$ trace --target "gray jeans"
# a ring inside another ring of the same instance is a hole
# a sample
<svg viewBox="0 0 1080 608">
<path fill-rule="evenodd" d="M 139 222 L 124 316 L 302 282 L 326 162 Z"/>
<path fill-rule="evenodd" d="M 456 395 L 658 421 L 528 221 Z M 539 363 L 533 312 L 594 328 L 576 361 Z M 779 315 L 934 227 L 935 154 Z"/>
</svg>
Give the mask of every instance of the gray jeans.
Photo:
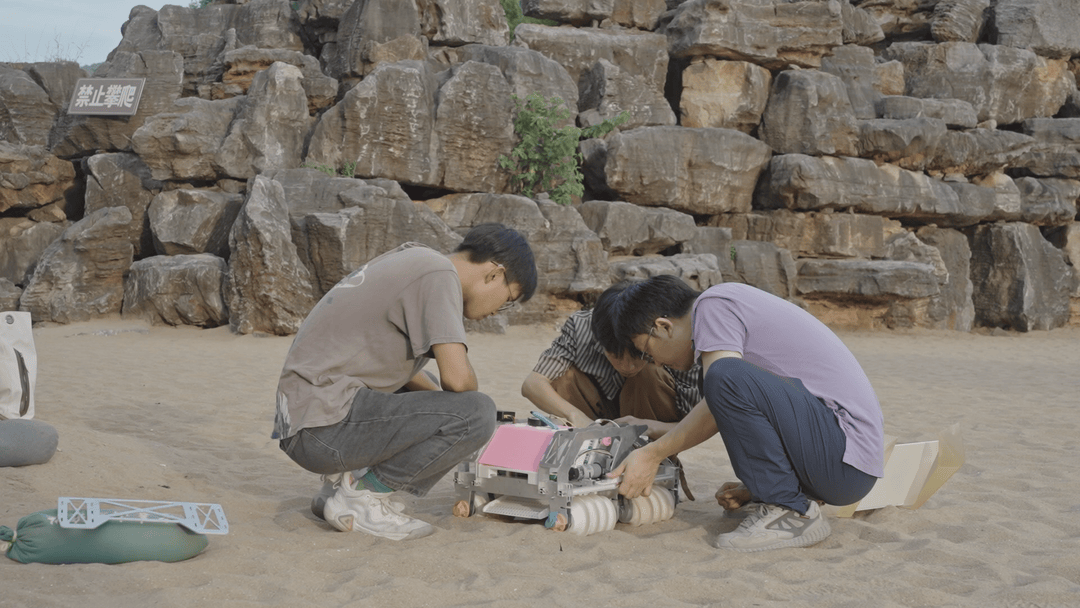
<svg viewBox="0 0 1080 608">
<path fill-rule="evenodd" d="M 385 393 L 369 389 L 359 389 L 348 416 L 341 422 L 328 426 L 304 429 L 280 442 L 281 449 L 300 466 L 315 473 L 332 474 L 368 467 L 380 482 L 391 488 L 422 497 L 448 472 L 488 441 L 496 426 L 495 404 L 488 395 L 478 392 L 417 391 L 413 392 Z"/>
</svg>

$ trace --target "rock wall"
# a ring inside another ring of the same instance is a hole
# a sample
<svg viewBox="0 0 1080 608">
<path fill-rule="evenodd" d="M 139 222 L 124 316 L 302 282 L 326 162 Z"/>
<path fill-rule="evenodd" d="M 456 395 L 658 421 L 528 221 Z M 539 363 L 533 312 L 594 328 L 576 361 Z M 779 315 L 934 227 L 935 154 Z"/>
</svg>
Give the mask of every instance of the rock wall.
<svg viewBox="0 0 1080 608">
<path fill-rule="evenodd" d="M 498 0 L 217 0 L 203 9 L 133 7 L 120 44 L 93 76 L 146 78 L 139 110 L 133 117 L 69 116 L 65 107 L 83 70 L 71 63 L 0 64 L 0 303 L 32 312 L 36 321 L 64 323 L 118 313 L 159 323 L 230 327 L 241 333 L 291 334 L 316 300 L 349 270 L 407 239 L 450 251 L 473 224 L 498 220 L 522 230 L 533 244 L 542 276 L 538 296 L 510 319 L 492 319 L 484 328 L 545 320 L 583 305 L 616 279 L 674 273 L 701 290 L 721 281 L 743 281 L 795 301 L 834 326 L 1047 329 L 1080 322 L 1080 91 L 1080 44 L 1074 3 L 1057 0 L 942 0 L 928 3 L 845 0 L 522 0 L 524 13 L 560 24 L 510 26 Z M 497 160 L 515 145 L 513 98 L 535 93 L 564 100 L 576 124 L 589 127 L 626 112 L 627 120 L 607 137 L 580 142 L 586 194 L 569 206 L 518 196 Z"/>
</svg>

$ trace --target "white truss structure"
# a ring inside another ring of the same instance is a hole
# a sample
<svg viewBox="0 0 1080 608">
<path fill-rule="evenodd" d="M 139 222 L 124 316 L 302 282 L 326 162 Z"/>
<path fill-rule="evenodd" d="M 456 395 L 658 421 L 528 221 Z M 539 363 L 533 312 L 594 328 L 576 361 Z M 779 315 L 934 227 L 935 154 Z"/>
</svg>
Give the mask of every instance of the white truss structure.
<svg viewBox="0 0 1080 608">
<path fill-rule="evenodd" d="M 59 526 L 66 528 L 93 529 L 108 521 L 125 521 L 145 523 L 175 523 L 199 534 L 228 534 L 228 523 L 220 505 L 183 502 L 60 497 L 57 506 Z"/>
</svg>

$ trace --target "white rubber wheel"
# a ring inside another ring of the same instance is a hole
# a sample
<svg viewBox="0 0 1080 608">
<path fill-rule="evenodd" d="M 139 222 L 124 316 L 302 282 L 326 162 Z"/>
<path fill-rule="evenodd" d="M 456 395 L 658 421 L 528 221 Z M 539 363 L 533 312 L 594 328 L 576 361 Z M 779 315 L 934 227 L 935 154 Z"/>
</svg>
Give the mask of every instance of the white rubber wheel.
<svg viewBox="0 0 1080 608">
<path fill-rule="evenodd" d="M 670 519 L 674 514 L 675 503 L 672 493 L 666 488 L 654 485 L 649 496 L 640 496 L 630 500 L 628 508 L 623 511 L 620 521 L 635 526 L 646 525 Z"/>
<path fill-rule="evenodd" d="M 601 495 L 591 494 L 574 498 L 571 504 L 570 523 L 568 531 L 583 536 L 613 529 L 618 519 L 618 514 L 614 501 Z"/>
<path fill-rule="evenodd" d="M 472 514 L 483 514 L 483 508 L 490 502 L 489 493 L 477 492 L 473 494 L 472 505 Z"/>
</svg>

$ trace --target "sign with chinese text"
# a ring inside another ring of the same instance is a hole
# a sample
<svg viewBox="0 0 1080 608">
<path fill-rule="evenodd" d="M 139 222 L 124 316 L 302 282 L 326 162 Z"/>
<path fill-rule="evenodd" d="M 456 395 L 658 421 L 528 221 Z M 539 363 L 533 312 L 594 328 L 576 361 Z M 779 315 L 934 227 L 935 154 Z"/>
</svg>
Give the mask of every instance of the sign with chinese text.
<svg viewBox="0 0 1080 608">
<path fill-rule="evenodd" d="M 136 113 L 145 81 L 141 78 L 83 78 L 78 80 L 68 108 L 68 114 L 130 116 Z"/>
</svg>

